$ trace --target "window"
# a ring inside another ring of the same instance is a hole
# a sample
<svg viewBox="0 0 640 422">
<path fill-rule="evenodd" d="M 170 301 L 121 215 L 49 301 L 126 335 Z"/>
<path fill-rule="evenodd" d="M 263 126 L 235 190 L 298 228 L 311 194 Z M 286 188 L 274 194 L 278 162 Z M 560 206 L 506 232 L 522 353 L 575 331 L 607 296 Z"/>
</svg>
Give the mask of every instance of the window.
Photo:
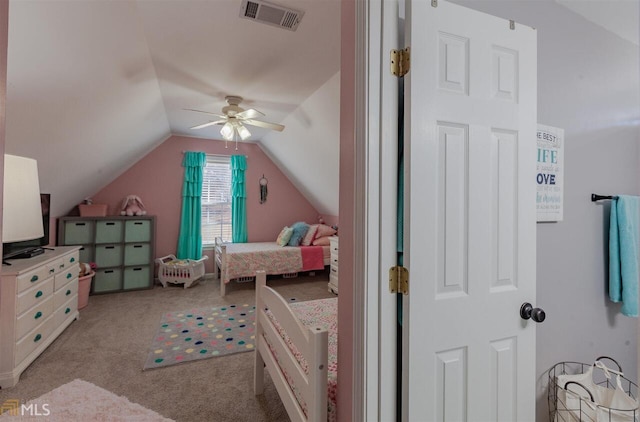
<svg viewBox="0 0 640 422">
<path fill-rule="evenodd" d="M 201 220 L 203 245 L 213 245 L 215 242 L 215 237 L 221 237 L 223 241 L 232 241 L 231 184 L 232 175 L 231 177 L 230 156 L 211 155 L 207 155 L 207 162 L 203 172 L 203 181 L 201 203 Z"/>
</svg>

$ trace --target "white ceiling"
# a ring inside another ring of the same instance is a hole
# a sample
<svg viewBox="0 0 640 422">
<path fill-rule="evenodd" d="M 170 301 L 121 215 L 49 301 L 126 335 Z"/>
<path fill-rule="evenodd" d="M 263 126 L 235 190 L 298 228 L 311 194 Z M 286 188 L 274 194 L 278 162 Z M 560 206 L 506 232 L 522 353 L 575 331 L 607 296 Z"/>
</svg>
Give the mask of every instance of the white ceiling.
<svg viewBox="0 0 640 422">
<path fill-rule="evenodd" d="M 582 16 L 586 19 L 621 37 L 637 45 L 640 45 L 640 1 L 636 0 L 554 0 L 559 4 Z"/>
<path fill-rule="evenodd" d="M 10 0 L 6 129 L 6 152 L 36 158 L 39 164 L 41 191 L 52 193 L 52 215 L 64 215 L 75 205 L 110 182 L 173 133 L 220 140 L 219 125 L 197 131 L 188 128 L 209 120 L 207 115 L 182 110 L 187 107 L 220 113 L 226 95 L 239 95 L 245 98 L 244 105 L 266 113 L 265 120 L 279 123 L 317 89 L 339 71 L 340 31 L 340 2 L 336 0 L 276 0 L 278 4 L 304 11 L 304 16 L 295 32 L 240 18 L 241 0 L 169 0 L 165 1 L 105 0 L 79 1 L 57 0 Z M 266 133 L 262 130 L 250 128 L 256 141 Z"/>
</svg>

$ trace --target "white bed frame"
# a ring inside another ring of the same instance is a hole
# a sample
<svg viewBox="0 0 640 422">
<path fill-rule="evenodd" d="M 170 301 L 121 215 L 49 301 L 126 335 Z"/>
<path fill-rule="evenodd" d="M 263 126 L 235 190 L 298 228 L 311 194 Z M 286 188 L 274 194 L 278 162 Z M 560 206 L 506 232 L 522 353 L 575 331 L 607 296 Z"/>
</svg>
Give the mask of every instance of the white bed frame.
<svg viewBox="0 0 640 422">
<path fill-rule="evenodd" d="M 264 385 L 264 371 L 266 367 L 291 420 L 300 421 L 326 422 L 328 393 L 327 389 L 328 359 L 328 332 L 325 328 L 304 326 L 294 314 L 285 301 L 276 291 L 266 285 L 266 273 L 258 270 L 256 277 L 256 347 L 254 374 L 254 391 L 256 395 L 262 394 Z M 308 364 L 308 374 L 305 373 L 266 313 L 264 308 L 268 308 Z M 307 416 L 303 411 L 283 373 L 282 367 L 293 382 L 307 406 Z M 277 361 L 268 344 L 274 348 L 279 359 Z M 265 337 L 271 341 L 267 344 Z"/>
</svg>

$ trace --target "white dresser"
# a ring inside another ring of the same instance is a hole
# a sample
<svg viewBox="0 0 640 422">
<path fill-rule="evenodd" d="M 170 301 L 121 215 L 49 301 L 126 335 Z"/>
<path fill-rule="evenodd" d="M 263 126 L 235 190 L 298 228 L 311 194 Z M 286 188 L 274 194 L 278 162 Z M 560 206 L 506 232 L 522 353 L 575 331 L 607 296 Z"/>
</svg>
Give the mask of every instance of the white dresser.
<svg viewBox="0 0 640 422">
<path fill-rule="evenodd" d="M 21 374 L 64 330 L 70 323 L 78 317 L 77 301 L 79 266 L 79 246 L 46 249 L 44 254 L 29 259 L 7 260 L 11 265 L 2 265 L 0 277 L 0 388 L 14 387 Z"/>
<path fill-rule="evenodd" d="M 339 240 L 338 236 L 331 236 L 330 239 L 330 251 L 331 255 L 330 268 L 330 273 L 328 286 L 328 290 L 333 293 L 338 294 L 338 278 L 339 248 Z"/>
</svg>

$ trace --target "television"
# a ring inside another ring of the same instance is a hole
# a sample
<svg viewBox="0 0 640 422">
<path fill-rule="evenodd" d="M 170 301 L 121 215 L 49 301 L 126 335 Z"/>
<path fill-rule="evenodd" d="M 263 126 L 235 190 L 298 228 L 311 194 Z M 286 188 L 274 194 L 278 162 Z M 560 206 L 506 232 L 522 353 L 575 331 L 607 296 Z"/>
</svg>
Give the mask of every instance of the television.
<svg viewBox="0 0 640 422">
<path fill-rule="evenodd" d="M 8 259 L 16 259 L 29 258 L 44 253 L 43 246 L 47 246 L 49 243 L 50 209 L 50 194 L 46 193 L 40 193 L 40 201 L 42 216 L 43 232 L 43 236 L 39 238 L 27 240 L 3 243 L 3 264 Z"/>
</svg>

